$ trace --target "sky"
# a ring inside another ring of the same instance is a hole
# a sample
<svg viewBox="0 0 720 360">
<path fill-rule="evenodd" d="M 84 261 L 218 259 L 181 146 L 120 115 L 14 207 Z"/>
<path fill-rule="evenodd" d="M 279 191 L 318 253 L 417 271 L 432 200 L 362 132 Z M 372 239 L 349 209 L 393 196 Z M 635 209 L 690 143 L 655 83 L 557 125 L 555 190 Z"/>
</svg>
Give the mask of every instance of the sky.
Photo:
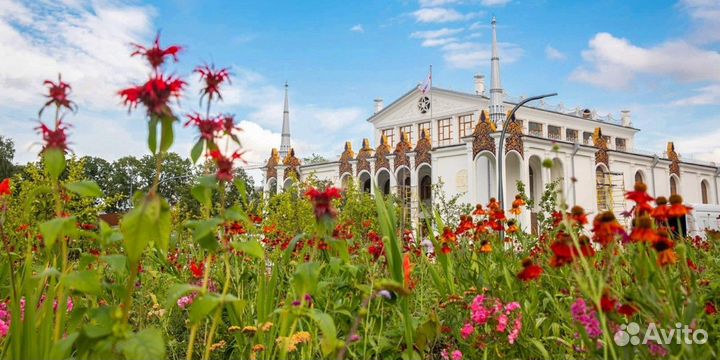
<svg viewBox="0 0 720 360">
<path fill-rule="evenodd" d="M 265 162 L 272 147 L 279 147 L 284 83 L 289 83 L 292 142 L 300 158 L 316 153 L 333 159 L 341 153 L 344 142 L 350 139 L 357 150 L 363 137 L 373 137 L 366 119 L 373 113 L 373 99 L 382 97 L 387 105 L 424 80 L 432 63 L 434 86 L 472 93 L 474 74 L 484 74 L 489 82 L 491 19 L 497 17 L 503 88 L 512 96 L 559 92 L 551 101 L 572 108 L 579 106 L 619 118 L 620 110 L 631 110 L 634 126 L 641 129 L 635 140 L 636 149 L 661 153 L 671 140 L 682 157 L 720 162 L 720 0 L 639 1 L 489 0 L 249 1 L 169 0 L 160 1 L 0 0 L 0 133 L 16 141 L 16 163 L 36 160 L 40 138 L 35 132 L 44 92 L 43 79 L 56 79 L 59 72 L 73 87 L 72 97 L 80 109 L 65 116 L 72 125 L 71 148 L 77 155 L 95 155 L 111 160 L 127 155 L 146 155 L 146 123 L 142 111 L 127 112 L 116 92 L 146 79 L 148 71 L 141 59 L 129 57 L 132 43 L 149 44 L 159 30 L 162 43 L 183 45 L 180 61 L 165 68 L 192 84 L 176 108 L 180 114 L 198 110 L 198 78 L 192 71 L 196 66 L 209 63 L 232 69 L 232 84 L 224 88 L 224 100 L 213 109 L 235 114 L 244 131 L 241 137 L 250 165 Z M 173 151 L 187 156 L 196 136 L 193 129 L 179 129 Z"/>
</svg>

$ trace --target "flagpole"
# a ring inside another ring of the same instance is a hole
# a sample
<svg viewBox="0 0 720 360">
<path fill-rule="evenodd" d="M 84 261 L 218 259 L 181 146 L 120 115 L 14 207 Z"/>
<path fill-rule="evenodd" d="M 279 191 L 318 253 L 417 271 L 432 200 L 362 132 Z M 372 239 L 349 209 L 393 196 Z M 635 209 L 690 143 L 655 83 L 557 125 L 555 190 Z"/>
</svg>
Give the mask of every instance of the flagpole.
<svg viewBox="0 0 720 360">
<path fill-rule="evenodd" d="M 433 125 L 432 121 L 433 119 L 433 90 L 432 86 L 433 81 L 432 72 L 432 65 L 429 66 L 430 80 L 430 90 L 429 88 L 430 94 L 430 124 L 431 130 L 430 128 L 430 133 L 432 133 L 432 129 Z M 432 138 L 431 141 L 433 140 Z"/>
</svg>

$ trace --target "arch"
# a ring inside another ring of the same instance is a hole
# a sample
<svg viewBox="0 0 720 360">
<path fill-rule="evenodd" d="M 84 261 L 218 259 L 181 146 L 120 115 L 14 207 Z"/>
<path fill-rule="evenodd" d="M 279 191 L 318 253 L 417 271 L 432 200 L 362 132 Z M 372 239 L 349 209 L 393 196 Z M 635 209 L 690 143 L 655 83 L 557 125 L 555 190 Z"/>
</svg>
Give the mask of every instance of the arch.
<svg viewBox="0 0 720 360">
<path fill-rule="evenodd" d="M 369 172 L 365 170 L 364 170 L 359 173 L 358 177 L 358 181 L 362 191 L 368 193 L 372 192 L 371 191 L 372 185 L 371 187 L 372 178 Z"/>
<path fill-rule="evenodd" d="M 283 185 L 283 190 L 288 190 L 294 183 L 295 182 L 293 178 L 291 177 L 286 179 Z"/>
<path fill-rule="evenodd" d="M 277 179 L 273 177 L 268 180 L 266 184 L 267 192 L 271 195 L 272 195 L 276 194 L 277 190 Z"/>
<path fill-rule="evenodd" d="M 350 185 L 352 181 L 352 177 L 350 173 L 348 172 L 347 172 L 343 174 L 342 173 L 340 182 L 342 190 L 347 190 Z"/>
<path fill-rule="evenodd" d="M 644 172 L 641 170 L 639 169 L 635 172 L 634 177 L 634 182 L 636 183 L 640 182 L 641 183 L 646 183 L 646 178 Z"/>
<path fill-rule="evenodd" d="M 553 163 L 550 172 L 550 180 L 554 182 L 558 180 L 560 192 L 564 194 L 564 180 L 565 176 L 564 171 L 564 167 L 562 161 L 557 157 L 553 159 Z"/>
<path fill-rule="evenodd" d="M 672 173 L 669 180 L 670 184 L 670 195 L 680 194 L 680 181 L 678 176 Z"/>
<path fill-rule="evenodd" d="M 710 187 L 709 183 L 706 179 L 702 179 L 704 180 L 701 180 L 701 200 L 702 204 L 710 204 Z"/>
<path fill-rule="evenodd" d="M 504 165 L 505 175 L 505 185 L 504 183 L 505 201 L 504 208 L 508 208 L 518 193 L 517 186 L 517 182 L 523 180 L 523 171 L 524 169 L 522 157 L 519 152 L 513 150 L 506 152 Z"/>
<path fill-rule="evenodd" d="M 607 166 L 603 163 L 598 163 L 595 170 L 596 182 L 596 191 L 597 199 L 596 197 L 598 211 L 604 211 L 611 210 L 611 206 L 612 202 L 611 197 L 611 183 L 609 173 Z"/>
<path fill-rule="evenodd" d="M 376 183 L 378 187 L 378 190 L 382 191 L 383 195 L 390 195 L 390 172 L 386 168 L 382 168 L 377 172 L 376 179 Z"/>
<path fill-rule="evenodd" d="M 491 198 L 496 196 L 497 192 L 497 182 L 496 159 L 493 153 L 489 151 L 481 151 L 475 158 L 474 162 L 475 166 L 475 172 L 476 199 L 479 204 L 487 204 Z"/>
<path fill-rule="evenodd" d="M 402 212 L 404 224 L 409 224 L 410 220 L 411 210 L 411 176 L 410 169 L 405 166 L 401 166 L 396 173 L 397 184 L 396 188 L 396 193 L 401 202 L 402 206 Z"/>
<path fill-rule="evenodd" d="M 419 185 L 418 194 L 420 202 L 428 209 L 430 208 L 432 200 L 432 186 L 431 167 L 428 165 L 422 165 L 418 170 L 417 176 L 419 180 L 418 183 Z"/>
<path fill-rule="evenodd" d="M 408 177 L 409 175 L 410 168 L 408 166 L 404 165 L 399 165 L 401 166 L 396 167 L 395 171 L 395 175 L 398 180 L 401 172 L 402 170 L 403 172 L 403 170 L 408 172 Z M 399 179 L 398 181 L 398 183 L 400 183 Z"/>
<path fill-rule="evenodd" d="M 535 208 L 539 205 L 543 190 L 543 179 L 542 162 L 541 158 L 537 155 L 531 155 L 528 161 L 528 168 L 529 180 L 527 185 L 528 189 L 527 189 L 529 198 L 533 201 Z"/>
</svg>

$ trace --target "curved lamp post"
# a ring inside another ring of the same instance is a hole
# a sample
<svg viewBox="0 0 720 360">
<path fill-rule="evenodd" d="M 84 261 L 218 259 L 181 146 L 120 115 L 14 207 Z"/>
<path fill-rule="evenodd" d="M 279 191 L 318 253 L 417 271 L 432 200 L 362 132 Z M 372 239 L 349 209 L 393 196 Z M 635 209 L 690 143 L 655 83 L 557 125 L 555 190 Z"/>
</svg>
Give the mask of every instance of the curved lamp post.
<svg viewBox="0 0 720 360">
<path fill-rule="evenodd" d="M 521 107 L 528 102 L 558 95 L 555 93 L 551 93 L 527 98 L 521 101 L 508 113 L 501 132 L 498 150 L 498 200 L 501 206 L 504 208 L 504 195 L 503 186 L 504 182 L 503 175 L 504 151 L 503 147 L 505 142 L 506 132 L 511 122 L 515 121 L 514 113 Z M 504 240 L 504 231 L 500 230 L 500 239 Z"/>
</svg>

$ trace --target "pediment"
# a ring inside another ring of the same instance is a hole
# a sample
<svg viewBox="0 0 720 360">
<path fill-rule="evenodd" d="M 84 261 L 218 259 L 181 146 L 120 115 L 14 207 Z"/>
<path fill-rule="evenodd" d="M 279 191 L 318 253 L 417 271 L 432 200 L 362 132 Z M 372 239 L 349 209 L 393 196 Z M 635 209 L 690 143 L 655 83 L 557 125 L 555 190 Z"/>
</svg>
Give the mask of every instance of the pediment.
<svg viewBox="0 0 720 360">
<path fill-rule="evenodd" d="M 401 123 L 414 122 L 430 119 L 430 111 L 422 113 L 420 104 L 424 96 L 430 98 L 429 94 L 423 95 L 419 90 L 414 90 L 407 93 L 384 109 L 380 112 L 368 119 L 376 127 L 383 127 Z M 477 111 L 488 106 L 488 102 L 486 98 L 479 96 L 451 91 L 442 89 L 434 88 L 432 96 L 432 117 L 436 119 L 441 117 L 454 115 L 463 112 L 472 112 Z"/>
</svg>

